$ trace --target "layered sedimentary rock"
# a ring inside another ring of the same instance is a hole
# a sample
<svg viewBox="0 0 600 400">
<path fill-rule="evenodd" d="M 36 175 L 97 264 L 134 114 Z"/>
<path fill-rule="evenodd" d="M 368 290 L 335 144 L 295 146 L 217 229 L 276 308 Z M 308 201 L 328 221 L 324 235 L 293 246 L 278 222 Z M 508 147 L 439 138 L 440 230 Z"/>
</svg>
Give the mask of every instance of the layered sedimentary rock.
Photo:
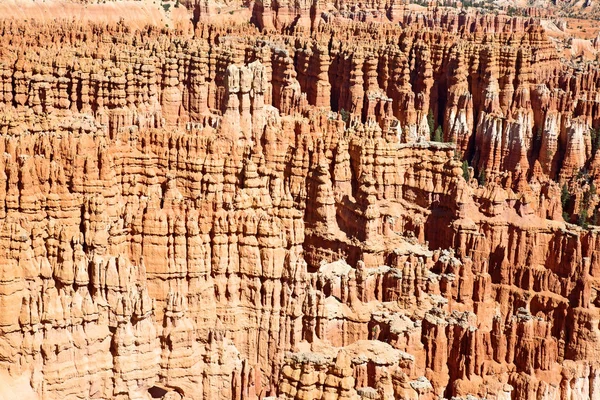
<svg viewBox="0 0 600 400">
<path fill-rule="evenodd" d="M 599 178 L 596 130 L 599 125 L 595 65 L 577 66 L 563 63 L 536 20 L 440 11 L 406 12 L 372 4 L 394 22 L 364 22 L 342 3 L 337 12 L 323 12 L 320 4 L 254 3 L 261 32 L 252 23 L 230 27 L 200 21 L 193 31 L 130 30 L 125 23 L 114 26 L 1 21 L 0 83 L 0 366 L 15 382 L 22 381 L 41 399 L 76 398 L 252 399 L 270 396 L 285 399 L 431 399 L 444 398 L 549 399 L 595 398 L 599 397 L 599 233 L 595 227 L 584 229 L 564 221 L 586 213 L 592 220 L 598 200 L 594 182 Z M 561 185 L 571 194 L 561 202 Z M 443 136 L 432 141 L 439 126 Z"/>
</svg>

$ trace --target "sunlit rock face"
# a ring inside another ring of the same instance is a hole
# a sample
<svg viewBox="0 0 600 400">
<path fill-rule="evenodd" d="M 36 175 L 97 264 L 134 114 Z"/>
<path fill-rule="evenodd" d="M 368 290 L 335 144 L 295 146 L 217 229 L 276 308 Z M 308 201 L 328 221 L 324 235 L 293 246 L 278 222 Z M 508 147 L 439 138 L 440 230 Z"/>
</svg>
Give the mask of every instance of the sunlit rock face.
<svg viewBox="0 0 600 400">
<path fill-rule="evenodd" d="M 196 4 L 200 22 L 186 30 L 134 29 L 126 24 L 0 20 L 0 387 L 0 398 L 44 399 L 324 399 L 600 399 L 600 283 L 600 231 L 567 223 L 595 224 L 600 159 L 595 141 L 600 124 L 597 70 L 592 64 L 577 69 L 563 63 L 536 19 L 436 10 L 417 12 L 395 3 L 341 4 L 253 2 L 252 23 L 225 25 L 213 4 Z"/>
</svg>

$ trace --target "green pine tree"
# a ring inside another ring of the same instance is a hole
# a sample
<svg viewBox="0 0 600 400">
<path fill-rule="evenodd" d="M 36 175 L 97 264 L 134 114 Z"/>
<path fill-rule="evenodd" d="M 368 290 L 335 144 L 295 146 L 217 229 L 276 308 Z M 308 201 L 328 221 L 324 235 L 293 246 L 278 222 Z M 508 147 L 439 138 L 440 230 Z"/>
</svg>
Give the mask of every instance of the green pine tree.
<svg viewBox="0 0 600 400">
<path fill-rule="evenodd" d="M 569 203 L 571 196 L 569 192 L 568 188 L 566 184 L 565 183 L 562 187 L 561 194 L 561 203 L 563 210 L 564 211 L 565 211 Z"/>
<path fill-rule="evenodd" d="M 590 128 L 590 136 L 592 147 L 592 156 L 595 155 L 596 151 L 600 148 L 600 134 L 599 130 L 592 128 Z"/>
<path fill-rule="evenodd" d="M 427 116 L 427 120 L 430 132 L 430 137 L 432 137 L 434 136 L 435 126 L 435 122 L 433 112 L 430 110 Z"/>
<path fill-rule="evenodd" d="M 433 137 L 433 141 L 438 142 L 443 142 L 443 132 L 441 126 L 438 126 L 434 133 Z"/>
<path fill-rule="evenodd" d="M 581 209 L 579 214 L 577 224 L 582 227 L 585 228 L 589 227 L 588 226 L 588 213 L 587 209 L 583 208 L 584 209 Z"/>
<path fill-rule="evenodd" d="M 591 191 L 589 190 L 585 192 L 583 196 L 581 207 L 586 209 L 589 207 L 591 199 Z"/>
<path fill-rule="evenodd" d="M 468 162 L 465 159 L 462 164 L 462 174 L 465 181 L 469 182 L 470 177 L 469 168 Z"/>
<path fill-rule="evenodd" d="M 483 168 L 480 172 L 478 179 L 478 182 L 480 186 L 485 186 L 487 178 L 486 173 L 484 169 Z"/>
</svg>

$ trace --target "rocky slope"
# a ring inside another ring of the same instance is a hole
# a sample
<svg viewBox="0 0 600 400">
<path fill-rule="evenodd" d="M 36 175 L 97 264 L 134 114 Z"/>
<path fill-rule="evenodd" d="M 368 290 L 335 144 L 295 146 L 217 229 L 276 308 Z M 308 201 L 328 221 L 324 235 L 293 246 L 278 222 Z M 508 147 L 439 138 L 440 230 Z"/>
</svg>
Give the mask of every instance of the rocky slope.
<svg viewBox="0 0 600 400">
<path fill-rule="evenodd" d="M 211 7 L 196 3 L 194 29 L 177 31 L 154 27 L 136 30 L 126 24 L 0 20 L 0 269 L 0 367 L 7 392 L 32 391 L 41 399 L 341 399 L 433 399 L 446 398 L 527 399 L 592 399 L 600 397 L 600 258 L 600 231 L 595 227 L 596 183 L 600 177 L 598 68 L 562 62 L 536 19 L 434 11 L 417 12 L 398 7 L 397 14 L 369 22 L 344 12 L 351 4 L 327 10 L 320 4 L 254 4 L 252 24 L 228 25 L 211 22 Z M 431 142 L 439 125 L 442 136 Z"/>
</svg>

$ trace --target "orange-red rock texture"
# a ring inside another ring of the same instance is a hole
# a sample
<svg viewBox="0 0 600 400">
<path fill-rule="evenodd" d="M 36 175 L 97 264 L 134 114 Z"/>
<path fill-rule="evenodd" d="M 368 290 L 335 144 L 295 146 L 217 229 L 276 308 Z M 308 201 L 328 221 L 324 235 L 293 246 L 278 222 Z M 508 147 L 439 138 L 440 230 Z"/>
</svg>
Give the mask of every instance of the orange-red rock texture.
<svg viewBox="0 0 600 400">
<path fill-rule="evenodd" d="M 600 399 L 600 229 L 595 227 L 600 165 L 596 130 L 600 128 L 600 72 L 595 65 L 562 61 L 537 20 L 468 13 L 405 10 L 401 4 L 341 4 L 261 2 L 252 3 L 253 23 L 234 25 L 212 24 L 209 3 L 195 5 L 195 29 L 178 31 L 151 27 L 136 31 L 126 24 L 0 20 L 0 364 L 1 396 L 46 399 L 323 399 L 440 399 L 551 400 Z M 428 113 L 443 131 L 443 142 L 432 142 Z"/>
</svg>

